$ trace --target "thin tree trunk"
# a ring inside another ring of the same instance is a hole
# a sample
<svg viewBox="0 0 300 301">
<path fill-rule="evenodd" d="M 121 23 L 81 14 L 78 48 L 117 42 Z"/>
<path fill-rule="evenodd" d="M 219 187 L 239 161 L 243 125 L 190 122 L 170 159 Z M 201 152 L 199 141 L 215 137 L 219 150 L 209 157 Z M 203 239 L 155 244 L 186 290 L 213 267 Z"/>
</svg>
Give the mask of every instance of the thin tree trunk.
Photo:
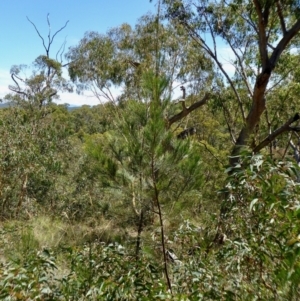
<svg viewBox="0 0 300 301">
<path fill-rule="evenodd" d="M 162 213 L 160 204 L 159 199 L 159 192 L 156 185 L 157 181 L 157 172 L 155 169 L 154 162 L 154 158 L 152 158 L 151 166 L 152 172 L 152 178 L 154 189 L 154 195 L 156 204 L 158 211 L 160 225 L 161 233 L 161 242 L 163 254 L 164 270 L 165 276 L 167 281 L 167 285 L 170 292 L 172 295 L 172 288 L 170 279 L 168 271 L 167 260 L 166 248 L 165 243 L 164 227 Z"/>
<path fill-rule="evenodd" d="M 141 247 L 140 248 L 141 242 L 141 236 L 143 229 L 143 218 L 144 216 L 142 208 L 141 210 L 139 219 L 138 228 L 136 244 L 136 259 L 138 262 L 139 256 L 139 254 Z"/>
</svg>

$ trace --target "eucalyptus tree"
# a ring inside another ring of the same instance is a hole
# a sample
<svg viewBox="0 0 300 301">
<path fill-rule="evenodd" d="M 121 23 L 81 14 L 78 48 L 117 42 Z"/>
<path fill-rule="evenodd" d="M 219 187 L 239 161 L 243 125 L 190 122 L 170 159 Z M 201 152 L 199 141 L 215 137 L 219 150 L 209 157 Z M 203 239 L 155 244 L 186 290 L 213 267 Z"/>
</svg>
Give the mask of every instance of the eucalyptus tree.
<svg viewBox="0 0 300 301">
<path fill-rule="evenodd" d="M 238 161 L 238 157 L 242 148 L 246 146 L 257 152 L 272 142 L 280 135 L 288 131 L 298 131 L 297 127 L 291 125 L 299 120 L 299 114 L 294 112 L 280 124 L 268 109 L 274 101 L 281 101 L 277 98 L 278 87 L 283 80 L 291 82 L 290 74 L 298 67 L 294 64 L 292 69 L 288 57 L 293 57 L 294 62 L 298 61 L 299 55 L 300 10 L 298 1 L 260 0 L 243 1 L 239 0 L 225 1 L 208 1 L 204 0 L 184 1 L 178 0 L 174 1 L 164 0 L 166 15 L 174 24 L 184 30 L 196 44 L 200 52 L 204 51 L 214 62 L 219 71 L 223 75 L 224 81 L 231 92 L 231 97 L 235 110 L 231 108 L 228 98 L 220 97 L 221 105 L 227 107 L 228 120 L 234 121 L 228 124 L 230 128 L 236 124 L 236 120 L 233 115 L 233 111 L 238 110 L 239 130 L 231 135 L 233 146 L 231 154 L 230 163 L 233 167 Z M 233 77 L 224 65 L 224 50 L 231 53 L 230 61 L 235 70 Z M 268 131 L 259 134 L 264 116 L 268 125 Z M 280 102 L 287 104 L 291 103 L 290 95 L 286 95 L 285 99 Z M 273 124 L 269 123 L 274 120 Z"/>
<path fill-rule="evenodd" d="M 31 67 L 26 65 L 13 65 L 10 71 L 13 84 L 9 86 L 11 93 L 5 96 L 6 100 L 14 102 L 19 105 L 31 108 L 32 109 L 36 108 L 40 109 L 53 102 L 53 99 L 59 98 L 58 93 L 65 91 L 72 92 L 72 87 L 62 74 L 62 68 L 66 66 L 62 61 L 62 57 L 65 46 L 65 41 L 61 46 L 59 50 L 55 53 L 55 58 L 51 57 L 51 48 L 55 38 L 62 30 L 66 28 L 68 21 L 52 35 L 51 30 L 50 22 L 48 13 L 47 17 L 47 21 L 49 29 L 47 39 L 43 38 L 40 33 L 35 24 L 28 18 L 26 19 L 31 23 L 42 42 L 45 52 L 44 54 L 37 57 Z M 31 71 L 31 76 L 26 74 Z"/>
<path fill-rule="evenodd" d="M 213 80 L 211 62 L 202 50 L 195 52 L 196 44 L 181 30 L 176 29 L 163 20 L 162 15 L 144 15 L 133 29 L 129 24 L 123 24 L 118 27 L 110 29 L 105 35 L 95 32 L 87 32 L 77 46 L 70 48 L 66 56 L 70 60 L 69 71 L 71 79 L 76 83 L 78 90 L 90 89 L 101 100 L 117 101 L 117 94 L 120 99 L 130 98 L 141 99 L 140 91 L 142 74 L 148 70 L 154 70 L 158 74 L 169 77 L 169 92 L 174 88 L 184 84 L 198 93 L 199 91 L 204 90 L 207 84 Z"/>
<path fill-rule="evenodd" d="M 34 27 L 43 44 L 45 54 L 38 56 L 32 65 L 32 69 L 25 65 L 11 67 L 11 77 L 14 83 L 8 87 L 12 92 L 4 97 L 12 106 L 1 113 L 0 136 L 0 170 L 1 174 L 0 181 L 1 192 L 0 199 L 2 208 L 1 215 L 6 217 L 15 216 L 27 210 L 29 215 L 36 210 L 38 204 L 54 205 L 58 195 L 54 188 L 58 175 L 62 173 L 67 164 L 68 136 L 70 132 L 69 126 L 60 122 L 59 115 L 63 114 L 56 105 L 51 102 L 58 97 L 59 91 L 70 91 L 72 86 L 63 78 L 62 71 L 63 66 L 61 53 L 64 48 L 64 43 L 56 54 L 55 60 L 51 56 L 51 49 L 55 36 L 66 27 L 67 23 L 53 34 L 51 32 L 49 14 L 47 20 L 49 26 L 48 39 L 44 39 L 33 22 L 27 19 Z"/>
</svg>

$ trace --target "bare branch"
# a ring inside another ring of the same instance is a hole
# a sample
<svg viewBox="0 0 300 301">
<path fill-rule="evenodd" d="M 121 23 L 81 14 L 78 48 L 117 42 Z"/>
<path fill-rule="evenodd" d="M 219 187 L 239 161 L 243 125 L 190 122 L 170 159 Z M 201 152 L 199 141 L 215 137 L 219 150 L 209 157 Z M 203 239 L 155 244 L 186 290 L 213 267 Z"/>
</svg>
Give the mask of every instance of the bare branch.
<svg viewBox="0 0 300 301">
<path fill-rule="evenodd" d="M 13 86 L 9 86 L 9 89 L 14 92 L 18 94 L 23 95 L 28 98 L 28 94 L 25 92 L 23 92 L 19 84 L 16 79 L 16 78 L 21 81 L 24 82 L 24 80 L 13 73 L 12 72 L 11 77 L 16 85 L 17 86 L 16 90 Z"/>
<path fill-rule="evenodd" d="M 63 43 L 62 43 L 56 54 L 56 61 L 58 61 L 58 56 L 60 56 L 60 63 L 62 63 L 62 55 L 64 54 L 66 43 L 66 37 Z"/>
<path fill-rule="evenodd" d="M 299 135 L 296 133 L 295 133 L 298 139 L 298 143 L 296 146 L 293 142 L 292 139 L 290 139 L 289 144 L 292 148 L 294 153 L 294 157 L 296 161 L 298 166 L 300 166 L 300 159 L 299 142 Z M 300 176 L 299 171 L 296 172 L 297 177 L 297 181 L 299 184 L 300 180 Z"/>
<path fill-rule="evenodd" d="M 231 40 L 227 38 L 227 41 L 231 49 L 235 55 L 238 61 L 240 69 L 240 73 L 242 76 L 244 82 L 247 88 L 248 92 L 252 97 L 253 93 L 253 92 L 248 81 L 246 74 L 241 57 L 240 56 L 237 52 L 235 47 L 234 47 L 230 41 Z M 246 53 L 246 50 L 245 51 Z"/>
<path fill-rule="evenodd" d="M 69 62 L 64 64 L 60 65 L 63 67 L 65 67 L 71 64 L 73 62 Z"/>
<path fill-rule="evenodd" d="M 283 133 L 289 131 L 300 131 L 300 128 L 298 127 L 291 127 L 290 125 L 296 121 L 298 121 L 300 118 L 300 117 L 299 113 L 297 113 L 292 117 L 283 125 L 272 133 L 267 137 L 258 145 L 253 149 L 253 152 L 256 153 L 260 151 L 261 149 L 265 147 L 270 143 L 278 136 Z"/>
<path fill-rule="evenodd" d="M 251 26 L 254 31 L 258 34 L 258 30 L 255 23 L 251 18 L 251 16 L 249 16 L 249 19 L 248 19 L 242 15 L 241 14 L 242 19 L 249 25 Z"/>
<path fill-rule="evenodd" d="M 49 29 L 48 36 L 48 45 L 46 46 L 44 38 L 42 36 L 36 26 L 28 17 L 28 16 L 26 17 L 28 21 L 32 24 L 35 29 L 35 30 L 42 41 L 44 49 L 45 49 L 47 57 L 49 57 L 50 48 L 54 40 L 55 36 L 65 28 L 66 28 L 67 25 L 69 21 L 70 20 L 66 21 L 66 22 L 64 26 L 63 26 L 53 34 L 51 38 L 51 26 L 49 16 L 49 12 L 47 15 L 47 21 Z"/>
<path fill-rule="evenodd" d="M 231 139 L 234 145 L 236 142 L 236 140 L 233 134 L 233 131 L 230 125 L 230 123 L 229 119 L 231 119 L 232 121 L 231 115 L 229 111 L 223 103 L 222 104 L 223 111 L 224 113 L 224 117 L 228 130 L 230 134 Z"/>
<path fill-rule="evenodd" d="M 208 19 L 207 21 L 207 17 L 205 13 L 204 16 L 205 20 L 209 27 L 210 35 L 212 39 L 213 43 L 214 55 L 216 58 L 217 60 L 217 52 L 216 41 L 214 32 L 211 25 L 211 21 L 210 23 Z"/>
<path fill-rule="evenodd" d="M 46 89 L 50 87 L 50 84 L 57 73 L 56 69 L 53 73 L 52 71 L 51 77 L 50 74 L 48 78 L 46 81 L 46 86 L 42 89 L 41 93 L 43 94 L 46 90 Z"/>
<path fill-rule="evenodd" d="M 112 101 L 110 102 L 115 103 L 115 100 L 109 88 L 104 86 L 103 88 L 100 88 L 100 84 L 99 86 L 96 82 L 93 82 L 90 87 L 91 90 L 95 97 L 101 102 L 101 99 L 102 97 L 109 101 Z M 99 89 L 101 93 L 100 94 L 97 90 L 97 88 Z M 107 92 L 104 90 L 105 88 L 107 91 Z"/>
<path fill-rule="evenodd" d="M 12 72 L 11 77 L 17 86 L 19 90 L 21 90 L 19 84 L 16 80 L 15 77 L 18 78 L 18 79 L 23 81 L 23 80 L 13 73 Z"/>
<path fill-rule="evenodd" d="M 282 76 L 278 81 L 273 84 L 273 86 L 272 86 L 266 90 L 266 94 L 270 92 L 271 91 L 283 81 L 287 78 L 291 71 L 293 71 L 295 68 L 294 67 L 289 70 L 283 75 Z"/>
<path fill-rule="evenodd" d="M 174 123 L 180 120 L 189 114 L 193 111 L 207 103 L 211 95 L 209 94 L 211 93 L 206 93 L 205 95 L 200 101 L 196 102 L 189 107 L 184 110 L 183 110 L 179 113 L 168 119 L 168 125 L 169 127 Z"/>
<path fill-rule="evenodd" d="M 69 21 L 70 20 L 66 21 L 65 25 L 55 32 L 51 39 L 50 46 L 52 44 L 55 37 L 55 36 L 65 28 L 66 28 L 66 27 L 69 22 Z"/>
<path fill-rule="evenodd" d="M 195 42 L 203 49 L 208 53 L 215 62 L 229 83 L 237 99 L 244 123 L 246 119 L 244 110 L 242 102 L 240 97 L 236 89 L 234 84 L 228 74 L 224 69 L 217 57 L 206 43 L 196 31 L 191 28 L 186 22 L 181 24 L 186 27 L 189 32 L 190 30 L 190 35 Z"/>
<path fill-rule="evenodd" d="M 42 37 L 39 31 L 36 26 L 28 17 L 28 16 L 26 17 L 29 22 L 33 25 L 38 35 L 42 41 L 43 45 L 44 48 L 48 56 L 48 50 L 45 44 L 44 38 Z"/>
<path fill-rule="evenodd" d="M 47 15 L 47 21 L 49 30 L 48 33 L 48 52 L 51 44 L 51 42 L 50 44 L 51 36 L 51 27 L 49 17 L 49 12 Z"/>
<path fill-rule="evenodd" d="M 18 89 L 16 89 L 12 86 L 9 86 L 9 88 L 11 91 L 21 95 L 25 95 L 23 96 L 28 97 L 28 94 Z"/>
</svg>

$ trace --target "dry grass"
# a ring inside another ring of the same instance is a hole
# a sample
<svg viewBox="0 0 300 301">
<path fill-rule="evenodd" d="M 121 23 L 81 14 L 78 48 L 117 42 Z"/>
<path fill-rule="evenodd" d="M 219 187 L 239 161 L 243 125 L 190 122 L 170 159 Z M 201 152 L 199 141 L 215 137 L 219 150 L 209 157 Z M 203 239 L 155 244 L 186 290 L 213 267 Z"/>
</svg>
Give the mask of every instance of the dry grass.
<svg viewBox="0 0 300 301">
<path fill-rule="evenodd" d="M 23 222 L 17 221 L 11 221 L 0 223 L 0 260 L 5 262 L 5 258 L 21 258 L 26 252 L 46 248 L 53 249 L 53 250 L 61 248 L 79 246 L 89 242 L 100 241 L 108 243 L 115 241 L 123 241 L 126 239 L 127 233 L 124 229 L 117 228 L 111 221 L 105 220 L 93 220 L 83 223 L 72 223 L 67 219 L 54 219 L 48 216 L 39 216 Z"/>
</svg>

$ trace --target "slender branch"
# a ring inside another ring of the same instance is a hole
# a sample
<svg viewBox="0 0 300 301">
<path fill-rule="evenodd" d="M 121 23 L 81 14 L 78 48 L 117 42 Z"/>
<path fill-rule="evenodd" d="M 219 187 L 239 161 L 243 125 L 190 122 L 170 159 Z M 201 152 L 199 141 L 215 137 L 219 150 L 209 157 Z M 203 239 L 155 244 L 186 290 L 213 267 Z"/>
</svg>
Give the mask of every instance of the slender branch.
<svg viewBox="0 0 300 301">
<path fill-rule="evenodd" d="M 230 85 L 238 101 L 241 113 L 244 123 L 246 120 L 245 113 L 244 111 L 242 102 L 240 97 L 236 89 L 234 84 L 228 74 L 224 69 L 217 57 L 206 43 L 197 32 L 193 29 L 192 29 L 190 25 L 185 22 L 181 22 L 183 26 L 185 26 L 188 31 L 190 31 L 192 39 L 203 49 L 207 52 L 209 56 L 213 59 L 223 74 Z"/>
<path fill-rule="evenodd" d="M 196 102 L 189 107 L 184 109 L 179 113 L 175 115 L 170 118 L 168 118 L 168 127 L 169 127 L 174 123 L 180 120 L 189 114 L 193 111 L 207 103 L 207 102 L 211 96 L 210 93 L 206 93 L 204 97 L 199 101 Z"/>
<path fill-rule="evenodd" d="M 28 21 L 32 24 L 35 29 L 35 30 L 42 41 L 43 45 L 44 48 L 48 56 L 48 50 L 45 44 L 44 38 L 42 37 L 39 31 L 36 26 L 28 17 L 28 16 L 26 17 Z"/>
<path fill-rule="evenodd" d="M 58 56 L 60 56 L 60 63 L 62 63 L 62 55 L 64 54 L 66 43 L 66 37 L 64 41 L 62 44 L 56 54 L 56 61 L 58 61 Z"/>
<path fill-rule="evenodd" d="M 242 60 L 238 53 L 237 52 L 235 47 L 233 47 L 232 42 L 231 44 L 230 39 L 227 38 L 227 41 L 231 49 L 235 55 L 238 60 L 240 69 L 241 70 L 240 72 L 245 83 L 248 91 L 251 96 L 253 95 L 253 92 L 247 79 L 247 78 L 243 64 Z M 245 51 L 246 53 L 246 50 Z"/>
<path fill-rule="evenodd" d="M 55 32 L 56 33 L 52 36 L 51 40 L 50 45 L 52 44 L 55 37 L 55 36 L 65 28 L 66 28 L 66 27 L 69 22 L 69 21 L 70 20 L 66 21 L 65 25 Z"/>
<path fill-rule="evenodd" d="M 289 142 L 289 144 L 293 150 L 294 152 L 294 156 L 298 164 L 300 158 L 299 153 L 298 147 L 294 144 L 293 140 L 291 139 Z"/>
<path fill-rule="evenodd" d="M 42 36 L 36 26 L 28 17 L 28 16 L 26 17 L 28 21 L 32 24 L 35 29 L 35 30 L 42 41 L 44 49 L 45 49 L 47 57 L 49 57 L 50 48 L 54 40 L 55 36 L 65 28 L 66 28 L 67 25 L 69 21 L 70 20 L 66 21 L 66 22 L 64 26 L 63 26 L 53 34 L 51 38 L 51 29 L 49 17 L 49 12 L 47 15 L 47 21 L 49 29 L 48 36 L 48 45 L 46 46 L 44 38 Z"/>
<path fill-rule="evenodd" d="M 14 88 L 13 86 L 9 86 L 9 89 L 14 92 L 25 96 L 26 97 L 28 97 L 28 94 L 24 92 Z"/>
<path fill-rule="evenodd" d="M 216 58 L 217 60 L 217 50 L 216 50 L 217 48 L 216 44 L 215 35 L 211 25 L 211 22 L 208 21 L 206 14 L 204 14 L 204 16 L 205 20 L 208 25 L 210 33 L 210 35 L 212 39 L 213 43 L 214 55 Z"/>
<path fill-rule="evenodd" d="M 300 128 L 298 127 L 291 127 L 290 125 L 296 121 L 300 119 L 300 117 L 299 113 L 297 113 L 292 117 L 283 125 L 272 133 L 267 137 L 258 145 L 253 149 L 253 152 L 256 153 L 260 151 L 261 149 L 265 147 L 270 143 L 278 136 L 283 133 L 289 131 L 300 131 Z"/>
<path fill-rule="evenodd" d="M 13 73 L 12 72 L 11 77 L 17 86 L 18 89 L 21 90 L 19 84 L 14 77 L 18 78 L 19 80 L 23 81 L 23 80 Z"/>
<path fill-rule="evenodd" d="M 49 17 L 49 12 L 47 15 L 47 21 L 49 30 L 48 33 L 48 52 L 46 53 L 49 53 L 51 42 L 50 43 L 51 39 L 51 27 Z"/>
<path fill-rule="evenodd" d="M 9 86 L 9 89 L 14 92 L 19 94 L 23 95 L 28 98 L 28 94 L 25 92 L 21 91 L 21 89 L 18 82 L 16 81 L 15 77 L 20 80 L 24 82 L 24 80 L 19 77 L 13 73 L 12 72 L 11 77 L 16 85 L 17 87 L 17 88 L 16 90 L 13 86 Z"/>
<path fill-rule="evenodd" d="M 266 90 L 266 94 L 270 92 L 271 91 L 283 81 L 287 78 L 290 73 L 291 72 L 295 69 L 294 67 L 289 70 L 283 75 L 282 76 L 278 81 L 273 84 L 273 86 L 272 86 Z"/>
<path fill-rule="evenodd" d="M 236 142 L 236 140 L 233 134 L 233 131 L 230 125 L 229 120 L 229 119 L 232 120 L 231 115 L 229 111 L 222 102 L 222 105 L 224 116 L 225 121 L 230 135 L 231 139 L 234 145 Z M 227 114 L 228 116 L 228 117 L 226 116 Z"/>
<path fill-rule="evenodd" d="M 137 233 L 136 246 L 136 250 L 135 254 L 136 256 L 136 260 L 137 262 L 139 258 L 139 254 L 141 249 L 141 236 L 143 229 L 143 225 L 144 213 L 142 209 L 141 210 L 139 217 L 138 228 Z"/>
<path fill-rule="evenodd" d="M 212 156 L 215 160 L 223 166 L 224 166 L 224 164 L 219 158 L 215 156 L 211 150 L 207 147 L 207 144 L 201 141 L 198 141 L 198 143 L 202 144 L 205 148 Z"/>
<path fill-rule="evenodd" d="M 172 91 L 173 87 L 172 89 L 175 79 L 176 81 L 176 76 L 174 79 L 174 76 L 176 68 L 179 64 L 178 65 L 179 55 L 179 51 L 176 51 L 176 52 L 173 56 L 174 59 L 173 62 L 170 73 L 170 77 L 171 81 L 169 87 L 169 92 L 170 96 L 172 93 Z"/>
<path fill-rule="evenodd" d="M 290 145 L 290 142 L 292 138 L 292 134 L 293 134 L 292 132 L 289 136 L 289 137 L 286 147 L 282 156 L 282 161 L 284 159 L 287 153 L 288 149 Z"/>
<path fill-rule="evenodd" d="M 104 88 L 106 88 L 110 96 L 110 100 L 111 98 L 114 103 L 115 101 L 115 99 L 113 95 L 112 94 L 111 90 L 110 90 L 108 86 L 107 88 L 105 84 Z"/>
<path fill-rule="evenodd" d="M 99 99 L 100 103 L 101 101 L 101 97 L 103 97 L 109 101 L 113 102 L 114 104 L 115 100 L 109 88 L 106 87 L 100 88 L 102 86 L 98 83 L 97 79 L 95 79 L 90 86 L 90 88 L 95 97 Z M 100 90 L 101 94 L 97 92 L 97 87 Z M 107 91 L 107 92 L 103 89 L 105 88 Z"/>
<path fill-rule="evenodd" d="M 284 36 L 286 33 L 286 27 L 284 19 L 282 12 L 282 5 L 280 0 L 277 0 L 276 3 L 277 9 L 277 13 L 279 17 L 281 26 L 281 28 Z"/>
<path fill-rule="evenodd" d="M 252 29 L 257 33 L 255 34 L 258 34 L 258 30 L 255 23 L 251 18 L 251 16 L 248 17 L 251 19 L 247 19 L 245 16 L 241 15 L 242 19 L 249 25 L 253 28 Z"/>
</svg>

